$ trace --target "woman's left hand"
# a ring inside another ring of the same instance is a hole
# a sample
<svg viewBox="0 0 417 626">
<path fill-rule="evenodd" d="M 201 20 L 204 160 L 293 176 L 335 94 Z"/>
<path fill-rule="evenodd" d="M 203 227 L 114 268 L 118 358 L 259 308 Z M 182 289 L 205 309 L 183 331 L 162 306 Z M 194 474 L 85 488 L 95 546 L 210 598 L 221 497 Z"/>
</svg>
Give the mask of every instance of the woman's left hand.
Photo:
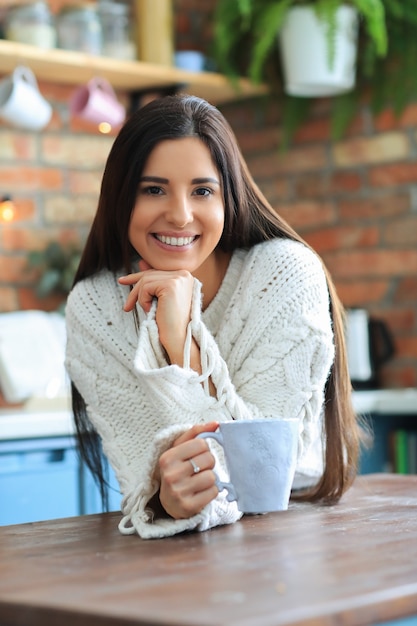
<svg viewBox="0 0 417 626">
<path fill-rule="evenodd" d="M 166 513 L 175 519 L 185 519 L 197 514 L 211 501 L 218 495 L 218 489 L 216 485 L 216 477 L 213 471 L 215 460 L 206 441 L 195 437 L 202 432 L 214 432 L 218 427 L 217 421 L 194 426 L 177 438 L 172 447 L 161 455 L 159 462 L 161 481 L 159 496 L 159 501 Z"/>
</svg>

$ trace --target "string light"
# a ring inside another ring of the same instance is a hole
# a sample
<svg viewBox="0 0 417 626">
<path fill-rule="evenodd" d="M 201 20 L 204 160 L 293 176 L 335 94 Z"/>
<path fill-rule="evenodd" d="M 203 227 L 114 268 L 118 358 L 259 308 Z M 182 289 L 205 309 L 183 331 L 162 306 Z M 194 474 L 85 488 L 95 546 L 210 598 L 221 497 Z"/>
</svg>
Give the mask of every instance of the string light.
<svg viewBox="0 0 417 626">
<path fill-rule="evenodd" d="M 4 196 L 0 201 L 0 220 L 4 222 L 10 222 L 14 219 L 15 213 L 15 208 L 13 202 L 9 196 Z"/>
<path fill-rule="evenodd" d="M 107 122 L 101 122 L 98 126 L 99 132 L 101 132 L 103 134 L 107 134 L 111 132 L 112 128 L 111 124 Z"/>
</svg>

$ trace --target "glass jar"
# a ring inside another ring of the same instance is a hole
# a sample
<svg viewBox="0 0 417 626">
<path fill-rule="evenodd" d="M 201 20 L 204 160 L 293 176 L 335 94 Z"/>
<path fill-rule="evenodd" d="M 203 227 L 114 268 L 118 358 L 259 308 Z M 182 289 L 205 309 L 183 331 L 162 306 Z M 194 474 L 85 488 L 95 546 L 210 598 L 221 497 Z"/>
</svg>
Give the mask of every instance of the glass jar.
<svg viewBox="0 0 417 626">
<path fill-rule="evenodd" d="M 29 44 L 45 49 L 50 49 L 55 47 L 56 43 L 56 32 L 52 15 L 46 2 L 42 1 L 38 1 L 34 3 L 13 7 L 7 11 L 5 21 L 5 35 L 6 39 L 17 42 Z"/>
<path fill-rule="evenodd" d="M 98 7 L 98 11 L 102 29 L 103 42 L 102 51 L 102 55 L 114 58 L 128 60 L 132 60 L 136 59 L 136 47 L 132 37 L 130 7 L 126 4 L 109 0 L 100 0 Z"/>
<path fill-rule="evenodd" d="M 58 47 L 67 50 L 73 50 L 90 54 L 97 55 L 101 54 L 102 48 L 102 33 L 100 20 L 98 14 L 96 4 L 83 4 L 63 8 L 58 15 L 56 24 L 58 43 Z"/>
</svg>

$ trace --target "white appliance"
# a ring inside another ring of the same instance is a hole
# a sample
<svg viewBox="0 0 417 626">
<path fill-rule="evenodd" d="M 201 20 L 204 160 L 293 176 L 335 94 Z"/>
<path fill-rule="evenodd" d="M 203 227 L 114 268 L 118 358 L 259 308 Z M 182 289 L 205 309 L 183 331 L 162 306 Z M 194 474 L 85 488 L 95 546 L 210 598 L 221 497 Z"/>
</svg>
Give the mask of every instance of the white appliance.
<svg viewBox="0 0 417 626">
<path fill-rule="evenodd" d="M 394 354 L 394 344 L 387 325 L 381 320 L 370 317 L 368 312 L 364 309 L 351 309 L 346 312 L 346 340 L 350 378 L 354 389 L 375 389 L 379 387 L 379 375 L 381 366 L 387 362 Z"/>
</svg>

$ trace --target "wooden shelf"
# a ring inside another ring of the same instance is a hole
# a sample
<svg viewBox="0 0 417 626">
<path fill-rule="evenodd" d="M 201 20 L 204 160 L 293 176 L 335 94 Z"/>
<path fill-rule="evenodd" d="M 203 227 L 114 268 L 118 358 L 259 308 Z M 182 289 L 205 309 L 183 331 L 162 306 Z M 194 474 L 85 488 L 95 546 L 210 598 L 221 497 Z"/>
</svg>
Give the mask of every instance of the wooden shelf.
<svg viewBox="0 0 417 626">
<path fill-rule="evenodd" d="M 178 85 L 182 86 L 181 90 L 206 99 L 213 104 L 220 104 L 245 98 L 266 94 L 268 89 L 262 85 L 254 85 L 245 79 L 240 79 L 236 87 L 223 75 L 210 72 L 194 73 L 171 67 L 137 61 L 122 61 L 106 57 L 92 56 L 87 54 L 59 49 L 45 50 L 28 45 L 0 39 L 0 72 L 4 74 L 12 72 L 17 65 L 25 65 L 31 68 L 38 80 L 60 84 L 77 85 L 85 83 L 94 76 L 105 77 L 115 89 L 134 91 L 150 90 Z"/>
</svg>

